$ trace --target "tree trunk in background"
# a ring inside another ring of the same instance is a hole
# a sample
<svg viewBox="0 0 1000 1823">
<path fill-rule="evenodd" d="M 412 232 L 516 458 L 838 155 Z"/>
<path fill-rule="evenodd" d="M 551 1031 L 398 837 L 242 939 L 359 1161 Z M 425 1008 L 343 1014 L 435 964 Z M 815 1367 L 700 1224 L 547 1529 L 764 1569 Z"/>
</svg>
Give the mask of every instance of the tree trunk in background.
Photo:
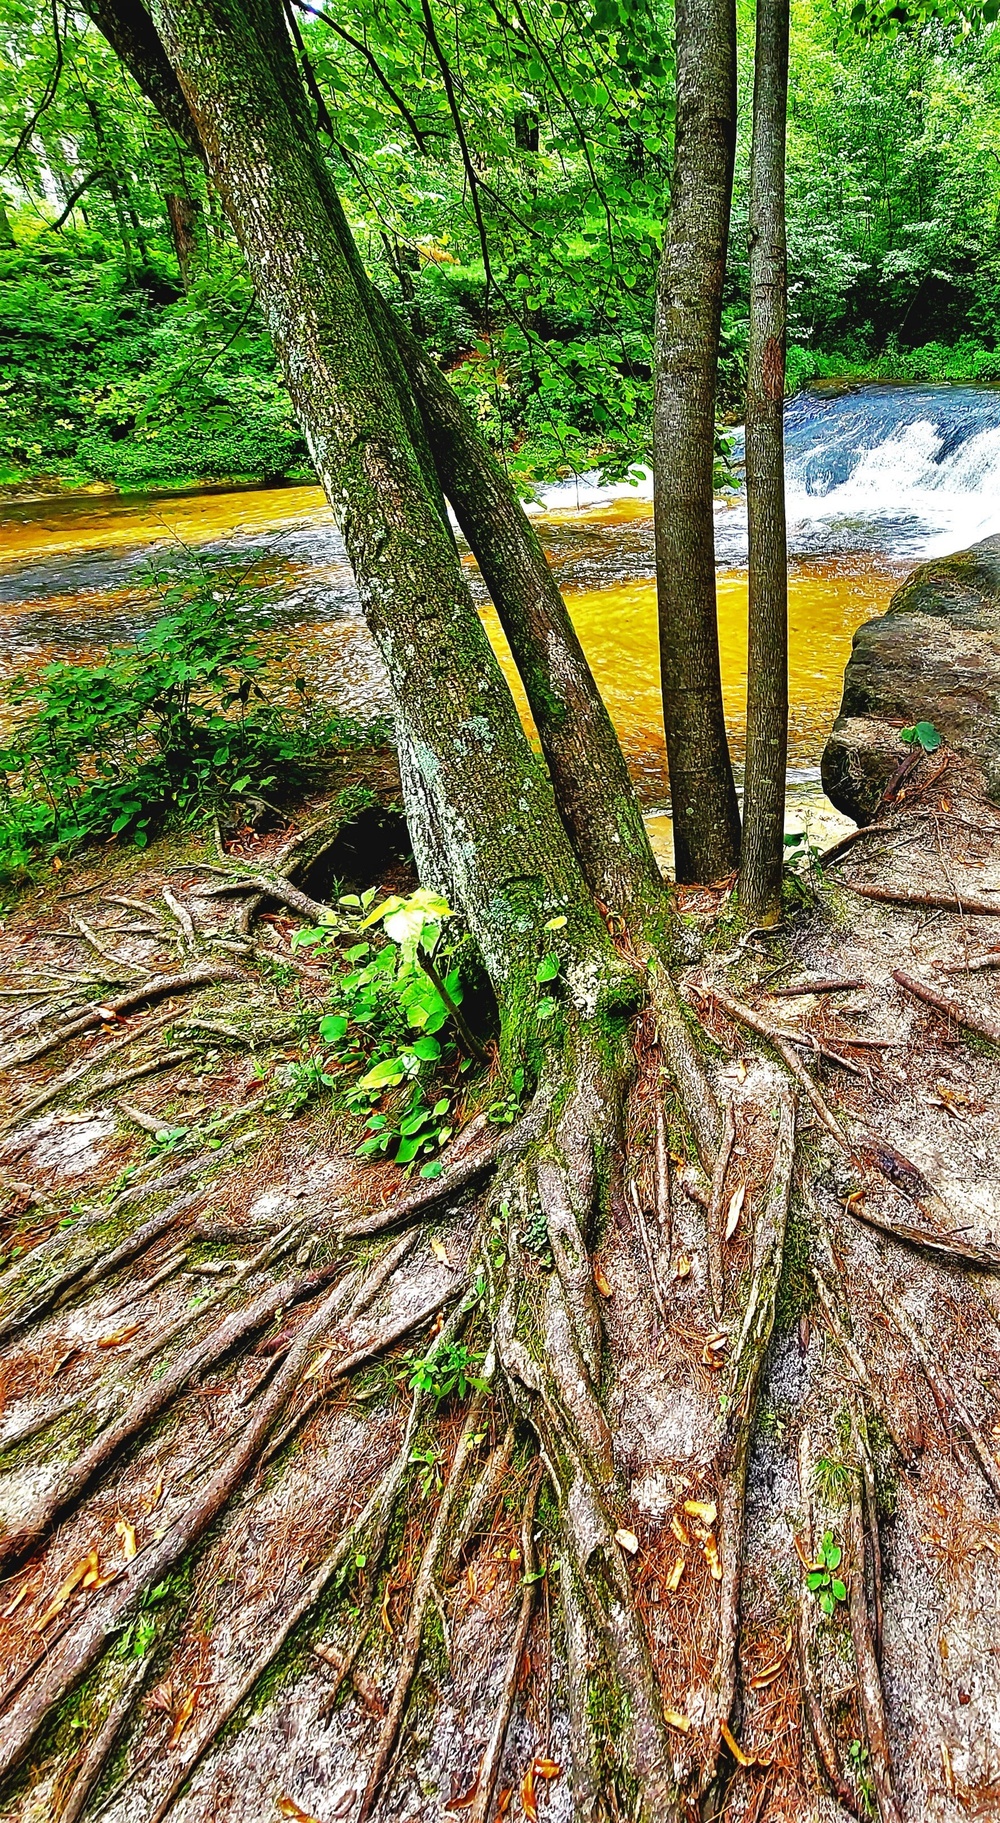
<svg viewBox="0 0 1000 1823">
<path fill-rule="evenodd" d="M 534 965 L 546 942 L 543 924 L 555 914 L 568 917 L 567 940 L 583 953 L 613 956 L 555 807 L 548 779 L 528 743 L 461 571 L 454 544 L 405 423 L 394 379 L 395 345 L 384 349 L 372 327 L 327 205 L 328 180 L 313 137 L 288 99 L 288 45 L 279 13 L 235 0 L 157 0 L 153 18 L 186 95 L 214 182 L 242 247 L 320 478 L 340 519 L 364 611 L 399 702 L 462 911 L 477 940 L 506 1012 L 534 994 Z"/>
<path fill-rule="evenodd" d="M 189 286 L 196 243 L 194 230 L 198 211 L 197 201 L 189 196 L 171 192 L 166 194 L 165 201 L 170 228 L 182 283 L 185 289 Z"/>
<path fill-rule="evenodd" d="M 787 300 L 785 205 L 785 161 L 789 23 L 789 0 L 757 0 L 750 215 L 750 317 L 746 427 L 746 474 L 749 539 L 749 625 L 747 730 L 743 848 L 739 892 L 745 915 L 760 923 L 772 923 L 780 916 L 787 747 L 788 695 L 787 668 L 787 570 L 783 426 Z"/>
<path fill-rule="evenodd" d="M 654 502 L 661 674 L 678 880 L 722 879 L 738 865 L 740 839 L 739 814 L 723 713 L 716 609 L 713 482 L 718 351 L 735 152 L 736 98 L 736 33 L 734 0 L 679 0 L 676 11 L 677 113 L 669 230 L 659 272 L 654 338 Z"/>
</svg>

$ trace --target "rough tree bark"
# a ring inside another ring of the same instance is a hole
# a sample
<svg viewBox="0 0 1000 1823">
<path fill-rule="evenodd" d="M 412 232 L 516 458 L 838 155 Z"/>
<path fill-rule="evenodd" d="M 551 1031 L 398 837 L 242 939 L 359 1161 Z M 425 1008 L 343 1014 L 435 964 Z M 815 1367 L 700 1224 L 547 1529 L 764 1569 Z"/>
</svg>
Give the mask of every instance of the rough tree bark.
<svg viewBox="0 0 1000 1823">
<path fill-rule="evenodd" d="M 785 157 L 789 22 L 788 0 L 757 0 L 750 215 L 750 319 L 746 430 L 746 472 L 749 538 L 749 625 L 747 731 L 743 843 L 739 895 L 746 916 L 763 925 L 780 917 L 788 718 L 787 647 L 787 572 L 783 430 L 787 288 L 785 212 Z"/>
<path fill-rule="evenodd" d="M 681 881 L 719 879 L 733 872 L 739 860 L 740 823 L 723 710 L 716 610 L 713 483 L 717 368 L 736 136 L 736 29 L 734 0 L 679 0 L 675 17 L 677 109 L 669 226 L 659 273 L 654 334 L 654 513 L 662 690 L 674 828 L 676 877 Z"/>
<path fill-rule="evenodd" d="M 393 370 L 405 410 L 421 412 L 421 433 L 432 451 L 437 477 L 480 566 L 519 671 L 553 783 L 558 807 L 590 887 L 610 910 L 631 911 L 660 897 L 660 877 L 617 737 L 532 524 L 458 396 L 404 324 L 368 280 L 334 187 L 323 169 L 318 175 L 333 226 L 384 355 L 391 339 L 401 365 Z M 197 126 L 152 22 L 139 0 L 88 0 L 89 14 L 170 126 L 191 150 L 204 157 Z M 306 135 L 312 128 L 293 61 L 281 58 L 285 97 Z"/>
</svg>

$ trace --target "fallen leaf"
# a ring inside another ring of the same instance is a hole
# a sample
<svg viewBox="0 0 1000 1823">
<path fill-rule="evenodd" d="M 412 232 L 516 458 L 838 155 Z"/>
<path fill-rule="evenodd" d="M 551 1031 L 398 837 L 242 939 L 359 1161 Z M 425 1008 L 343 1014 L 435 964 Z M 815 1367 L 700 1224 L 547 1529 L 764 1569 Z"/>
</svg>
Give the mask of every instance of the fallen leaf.
<svg viewBox="0 0 1000 1823">
<path fill-rule="evenodd" d="M 729 1204 L 724 1233 L 724 1240 L 729 1241 L 734 1234 L 738 1225 L 746 1196 L 746 1185 L 741 1185 L 734 1193 Z"/>
<path fill-rule="evenodd" d="M 670 1524 L 670 1530 L 679 1543 L 685 1546 L 690 1545 L 690 1538 L 681 1521 L 678 1515 L 674 1514 L 671 1519 Z"/>
<path fill-rule="evenodd" d="M 497 1819 L 503 1818 L 508 1812 L 514 1788 L 509 1786 L 501 1789 L 497 1801 Z"/>
<path fill-rule="evenodd" d="M 167 1744 L 170 1749 L 179 1744 L 182 1735 L 194 1711 L 198 1693 L 196 1685 L 188 1693 L 183 1700 L 176 1714 L 172 1731 Z M 300 1815 L 304 1813 L 295 1812 L 294 1815 Z"/>
<path fill-rule="evenodd" d="M 562 1769 L 560 1765 L 544 1755 L 535 1758 L 533 1765 L 534 1776 L 548 1781 L 560 1777 Z"/>
<path fill-rule="evenodd" d="M 682 1713 L 671 1709 L 665 1709 L 664 1714 L 667 1724 L 673 1728 L 685 1734 L 690 1730 L 691 1723 L 689 1717 Z"/>
<path fill-rule="evenodd" d="M 724 1576 L 715 1536 L 710 1534 L 703 1544 L 703 1551 L 713 1579 L 720 1582 Z"/>
<path fill-rule="evenodd" d="M 737 1742 L 725 1720 L 720 1723 L 720 1731 L 727 1746 L 739 1765 L 749 1767 L 755 1763 L 753 1757 L 747 1755 Z"/>
<path fill-rule="evenodd" d="M 610 1297 L 612 1294 L 612 1288 L 608 1280 L 600 1266 L 595 1265 L 593 1269 L 593 1277 L 595 1285 L 599 1293 L 604 1297 Z"/>
<path fill-rule="evenodd" d="M 98 1348 L 110 1348 L 119 1346 L 139 1333 L 143 1326 L 140 1322 L 127 1328 L 98 1339 Z"/>
<path fill-rule="evenodd" d="M 783 1668 L 785 1660 L 783 1656 L 775 1660 L 752 1677 L 750 1681 L 751 1688 L 756 1690 L 765 1688 L 775 1680 Z"/>
<path fill-rule="evenodd" d="M 318 1355 L 303 1377 L 304 1382 L 317 1378 L 321 1373 L 333 1354 L 333 1347 L 328 1347 Z"/>
<path fill-rule="evenodd" d="M 451 1269 L 451 1263 L 445 1245 L 439 1238 L 432 1237 L 430 1243 L 431 1249 L 437 1259 Z"/>
<path fill-rule="evenodd" d="M 805 1551 L 798 1536 L 793 1534 L 793 1541 L 796 1552 L 803 1566 L 809 1573 L 824 1566 L 811 1560 Z"/>
<path fill-rule="evenodd" d="M 639 1550 L 639 1542 L 635 1534 L 623 1528 L 619 1528 L 615 1534 L 615 1541 L 624 1549 L 634 1556 Z"/>
<path fill-rule="evenodd" d="M 532 1763 L 526 1771 L 522 1783 L 520 1796 L 522 1808 L 530 1823 L 537 1823 L 538 1818 L 537 1803 L 534 1785 L 534 1769 Z"/>
<path fill-rule="evenodd" d="M 115 1530 L 122 1542 L 123 1554 L 126 1561 L 133 1559 L 137 1553 L 137 1545 L 135 1528 L 125 1521 L 120 1519 L 115 1523 Z"/>
<path fill-rule="evenodd" d="M 56 871 L 61 871 L 63 866 L 61 858 L 57 856 L 52 856 L 52 868 Z"/>
<path fill-rule="evenodd" d="M 717 1508 L 715 1503 L 711 1501 L 704 1501 L 691 1500 L 684 1502 L 683 1512 L 709 1526 L 714 1525 L 717 1515 Z"/>
<path fill-rule="evenodd" d="M 689 1276 L 692 1269 L 691 1260 L 687 1255 L 682 1253 L 678 1257 L 675 1264 L 674 1273 L 675 1278 L 679 1279 L 683 1279 Z"/>
<path fill-rule="evenodd" d="M 453 1798 L 445 1804 L 445 1810 L 449 1812 L 461 1811 L 468 1808 L 474 1803 L 478 1793 L 480 1784 L 480 1774 L 478 1771 L 471 1786 L 462 1794 Z"/>
<path fill-rule="evenodd" d="M 686 1560 L 682 1557 L 678 1557 L 675 1561 L 665 1583 L 666 1589 L 671 1593 L 676 1592 L 686 1567 Z"/>
<path fill-rule="evenodd" d="M 3 1614 L 3 1618 L 7 1619 L 11 1618 L 28 1594 L 30 1583 L 30 1579 L 21 1586 L 19 1591 Z"/>
<path fill-rule="evenodd" d="M 41 1632 L 64 1608 L 78 1587 L 87 1580 L 96 1581 L 99 1575 L 98 1549 L 94 1548 L 74 1566 L 60 1586 L 46 1611 L 35 1624 L 35 1630 Z"/>
<path fill-rule="evenodd" d="M 297 1823 L 318 1823 L 318 1819 L 313 1814 L 306 1811 L 291 1797 L 284 1794 L 277 1799 L 277 1809 L 282 1816 L 295 1819 Z"/>
<path fill-rule="evenodd" d="M 145 1506 L 144 1510 L 147 1514 L 152 1512 L 158 1504 L 162 1497 L 164 1486 L 163 1478 L 161 1476 L 157 1481 Z"/>
</svg>

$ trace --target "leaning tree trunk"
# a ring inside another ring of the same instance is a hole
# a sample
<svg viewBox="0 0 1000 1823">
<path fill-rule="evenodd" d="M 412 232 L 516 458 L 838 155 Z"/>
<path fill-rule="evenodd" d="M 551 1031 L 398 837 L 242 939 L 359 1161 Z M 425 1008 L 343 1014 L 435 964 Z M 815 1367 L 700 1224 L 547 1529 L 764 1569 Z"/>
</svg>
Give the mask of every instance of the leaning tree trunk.
<svg viewBox="0 0 1000 1823">
<path fill-rule="evenodd" d="M 749 626 L 747 732 L 743 847 L 739 892 L 744 913 L 758 923 L 772 924 L 780 917 L 788 710 L 787 655 L 787 578 L 783 430 L 787 288 L 785 212 L 785 156 L 789 22 L 788 0 L 758 0 L 757 8 L 750 216 L 750 320 L 746 434 L 746 473 L 749 539 Z"/>
<path fill-rule="evenodd" d="M 502 471 L 459 398 L 408 329 L 372 285 L 360 259 L 338 197 L 324 168 L 319 174 L 327 209 L 384 355 L 392 341 L 398 354 L 394 374 L 405 412 L 420 412 L 419 436 L 432 450 L 436 482 L 443 488 L 481 568 L 520 674 L 551 777 L 559 810 L 589 885 L 609 911 L 641 912 L 660 896 L 660 877 L 618 740 L 536 533 Z M 168 124 L 194 153 L 205 156 L 195 121 L 152 21 L 139 0 L 87 0 L 88 13 Z M 283 56 L 280 65 L 286 102 L 307 135 L 312 129 L 294 62 Z"/>
<path fill-rule="evenodd" d="M 735 149 L 736 113 L 736 32 L 734 0 L 679 0 L 676 12 L 677 107 L 670 219 L 658 280 L 654 337 L 654 508 L 662 695 L 673 813 L 676 874 L 679 880 L 715 880 L 732 873 L 739 860 L 740 824 L 723 711 L 716 610 L 713 486 L 717 368 Z"/>
</svg>

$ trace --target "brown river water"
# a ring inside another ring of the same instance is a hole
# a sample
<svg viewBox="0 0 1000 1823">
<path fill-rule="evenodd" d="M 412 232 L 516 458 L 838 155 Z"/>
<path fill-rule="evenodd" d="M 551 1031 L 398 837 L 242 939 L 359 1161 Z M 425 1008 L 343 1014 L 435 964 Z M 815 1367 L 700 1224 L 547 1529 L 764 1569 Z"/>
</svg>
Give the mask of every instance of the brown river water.
<svg viewBox="0 0 1000 1823">
<path fill-rule="evenodd" d="M 258 558 L 283 635 L 305 675 L 347 709 L 364 712 L 388 705 L 385 676 L 362 622 L 339 535 L 320 490 L 308 486 L 136 497 L 88 493 L 0 505 L 0 677 L 32 669 L 56 656 L 83 657 L 128 636 L 158 614 L 147 571 L 187 549 Z M 646 804 L 653 810 L 665 797 L 663 734 L 660 723 L 652 525 L 648 503 L 627 498 L 587 509 L 541 513 L 536 522 Z M 802 782 L 815 773 L 827 733 L 839 706 L 844 668 L 856 626 L 883 610 L 905 567 L 885 556 L 839 555 L 796 559 L 790 573 L 790 770 Z M 719 622 L 726 709 L 736 763 L 742 759 L 745 727 L 747 577 L 738 569 L 721 569 L 718 580 Z M 527 715 L 495 615 L 485 597 L 471 557 L 465 557 L 491 639 Z"/>
</svg>

